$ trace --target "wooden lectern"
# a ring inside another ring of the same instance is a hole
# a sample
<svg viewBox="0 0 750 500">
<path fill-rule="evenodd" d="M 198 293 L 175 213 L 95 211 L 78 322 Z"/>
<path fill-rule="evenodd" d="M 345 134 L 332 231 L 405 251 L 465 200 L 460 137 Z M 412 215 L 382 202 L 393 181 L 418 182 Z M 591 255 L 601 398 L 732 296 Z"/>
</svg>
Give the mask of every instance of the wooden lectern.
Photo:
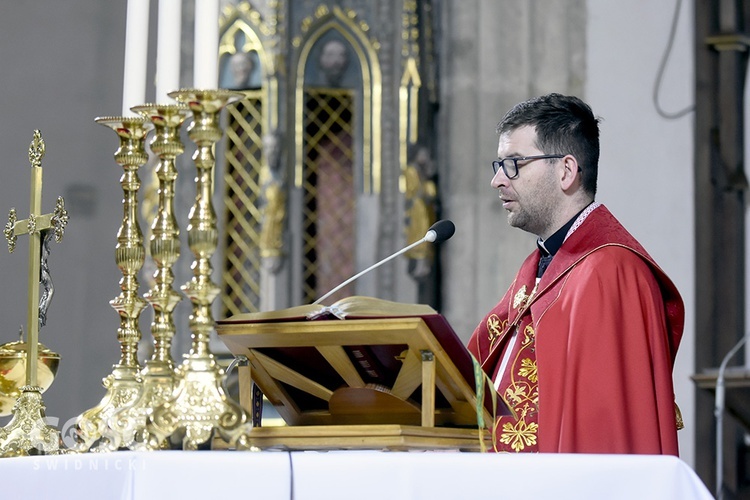
<svg viewBox="0 0 750 500">
<path fill-rule="evenodd" d="M 252 430 L 250 444 L 262 448 L 309 449 L 454 449 L 477 451 L 481 450 L 474 366 L 471 356 L 445 319 L 430 309 L 420 309 L 418 314 L 404 316 L 404 305 L 375 299 L 354 297 L 345 300 L 377 301 L 379 311 L 389 311 L 388 304 L 393 304 L 394 317 L 369 316 L 351 311 L 342 315 L 326 307 L 317 313 L 300 316 L 277 314 L 238 315 L 218 322 L 217 332 L 234 356 L 247 356 L 250 365 L 240 375 L 240 403 L 251 411 L 251 382 L 256 383 L 288 425 L 279 427 L 257 427 Z M 489 394 L 479 406 L 484 424 L 492 425 L 492 405 Z M 497 413 L 508 412 L 506 405 L 499 400 Z M 482 429 L 481 435 L 487 444 L 490 432 Z M 347 319 L 330 319 L 336 316 Z"/>
</svg>

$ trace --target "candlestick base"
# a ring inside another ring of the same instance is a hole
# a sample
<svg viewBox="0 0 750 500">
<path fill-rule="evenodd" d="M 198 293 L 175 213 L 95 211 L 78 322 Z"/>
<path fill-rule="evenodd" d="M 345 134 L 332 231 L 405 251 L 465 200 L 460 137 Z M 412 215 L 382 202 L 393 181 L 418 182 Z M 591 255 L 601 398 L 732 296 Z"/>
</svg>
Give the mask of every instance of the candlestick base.
<svg viewBox="0 0 750 500">
<path fill-rule="evenodd" d="M 91 451 L 105 452 L 118 450 L 120 444 L 128 440 L 118 430 L 111 427 L 112 418 L 117 411 L 130 406 L 137 400 L 142 388 L 141 379 L 138 372 L 138 368 L 131 366 L 115 365 L 111 374 L 104 378 L 103 384 L 107 392 L 98 405 L 86 411 L 76 418 L 75 435 L 76 442 L 73 449 L 80 452 Z"/>
<path fill-rule="evenodd" d="M 47 425 L 44 421 L 44 411 L 45 407 L 41 395 L 41 388 L 33 386 L 24 386 L 21 390 L 21 394 L 13 408 L 13 418 L 4 428 L 0 429 L 0 457 L 35 455 L 50 455 L 59 454 L 61 439 L 59 431 L 55 428 Z"/>
<path fill-rule="evenodd" d="M 148 419 L 155 408 L 161 405 L 172 396 L 172 391 L 175 385 L 175 374 L 172 364 L 150 360 L 145 363 L 144 368 L 141 372 L 142 381 L 139 394 L 134 402 L 114 412 L 108 419 L 108 424 L 104 432 L 108 449 L 127 449 L 141 451 L 157 450 L 168 447 L 164 442 L 148 431 L 147 427 Z"/>
<path fill-rule="evenodd" d="M 211 354 L 203 355 L 187 354 L 183 363 L 177 370 L 178 382 L 174 398 L 155 409 L 149 420 L 148 431 L 155 436 L 157 442 L 169 441 L 172 446 L 187 450 L 193 450 L 210 446 L 213 439 L 217 434 L 232 448 L 248 450 L 247 437 L 252 428 L 252 423 L 246 411 L 227 397 L 222 388 L 223 372 Z"/>
</svg>

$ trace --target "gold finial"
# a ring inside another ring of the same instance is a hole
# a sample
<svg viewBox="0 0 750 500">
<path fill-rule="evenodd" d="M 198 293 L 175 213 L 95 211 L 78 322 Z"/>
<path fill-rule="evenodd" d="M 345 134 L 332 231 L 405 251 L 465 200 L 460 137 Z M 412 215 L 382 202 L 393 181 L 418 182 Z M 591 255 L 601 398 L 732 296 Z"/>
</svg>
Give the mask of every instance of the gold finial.
<svg viewBox="0 0 750 500">
<path fill-rule="evenodd" d="M 9 213 L 9 218 L 8 222 L 5 227 L 4 232 L 5 237 L 8 241 L 8 248 L 10 253 L 14 252 L 17 239 L 14 233 L 14 229 L 17 218 L 17 214 L 15 208 L 12 208 Z"/>
<path fill-rule="evenodd" d="M 51 220 L 55 235 L 56 243 L 62 241 L 64 235 L 64 231 L 69 219 L 68 213 L 64 205 L 64 199 L 58 196 L 55 209 Z"/>
<path fill-rule="evenodd" d="M 43 139 L 39 130 L 35 130 L 32 141 L 29 147 L 29 151 L 28 153 L 30 162 L 32 167 L 41 167 L 42 158 L 44 157 L 45 153 L 45 144 Z"/>
</svg>

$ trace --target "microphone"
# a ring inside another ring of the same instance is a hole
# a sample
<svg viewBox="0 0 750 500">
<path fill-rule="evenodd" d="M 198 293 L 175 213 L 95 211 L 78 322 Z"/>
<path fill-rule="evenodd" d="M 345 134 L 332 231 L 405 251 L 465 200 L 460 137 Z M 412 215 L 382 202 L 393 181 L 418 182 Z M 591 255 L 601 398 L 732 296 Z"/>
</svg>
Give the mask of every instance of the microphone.
<svg viewBox="0 0 750 500">
<path fill-rule="evenodd" d="M 391 260 L 396 257 L 425 242 L 439 243 L 452 237 L 455 232 L 455 226 L 453 222 L 449 220 L 440 220 L 433 224 L 422 239 L 418 240 L 395 253 L 364 270 L 348 279 L 313 302 L 313 304 L 318 304 L 331 295 L 361 276 Z"/>
<path fill-rule="evenodd" d="M 449 220 L 441 220 L 433 224 L 426 233 L 424 238 L 419 242 L 426 241 L 435 243 L 439 243 L 452 237 L 455 232 L 455 226 L 453 222 Z M 410 245 L 407 249 L 412 247 Z M 415 244 L 411 245 L 415 247 Z"/>
</svg>

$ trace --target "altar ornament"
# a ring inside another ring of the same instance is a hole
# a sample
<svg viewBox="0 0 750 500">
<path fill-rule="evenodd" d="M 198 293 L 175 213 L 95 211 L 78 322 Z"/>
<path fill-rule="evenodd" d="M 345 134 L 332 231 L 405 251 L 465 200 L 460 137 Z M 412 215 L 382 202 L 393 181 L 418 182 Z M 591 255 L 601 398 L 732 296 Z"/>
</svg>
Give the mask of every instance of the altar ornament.
<svg viewBox="0 0 750 500">
<path fill-rule="evenodd" d="M 222 382 L 224 374 L 210 350 L 209 339 L 215 325 L 210 306 L 220 291 L 220 287 L 211 281 L 212 268 L 211 258 L 218 244 L 217 221 L 212 199 L 213 193 L 214 145 L 222 136 L 219 120 L 221 110 L 228 104 L 242 98 L 243 93 L 220 89 L 208 90 L 184 89 L 170 93 L 170 97 L 189 106 L 194 119 L 187 129 L 189 138 L 198 146 L 192 158 L 197 169 L 195 203 L 189 212 L 188 243 L 195 259 L 191 266 L 194 276 L 181 289 L 191 302 L 192 310 L 189 320 L 192 346 L 177 369 L 178 384 L 172 399 L 155 409 L 149 420 L 148 430 L 161 442 L 166 439 L 173 445 L 186 449 L 197 449 L 210 446 L 212 440 L 217 433 L 230 447 L 245 448 L 245 438 L 252 426 L 250 416 L 241 406 L 226 396 Z"/>
<path fill-rule="evenodd" d="M 49 277 L 46 258 L 49 249 L 47 237 L 53 235 L 57 243 L 62 240 L 68 217 L 63 198 L 58 197 L 54 213 L 41 214 L 42 190 L 42 160 L 45 154 L 45 145 L 39 130 L 35 130 L 28 154 L 31 167 L 30 209 L 28 219 L 18 221 L 15 209 L 11 209 L 4 231 L 10 252 L 14 251 L 18 236 L 29 234 L 29 253 L 27 317 L 27 339 L 25 346 L 26 383 L 20 390 L 20 394 L 12 409 L 13 418 L 0 432 L 0 456 L 55 454 L 60 453 L 61 436 L 57 429 L 46 424 L 42 395 L 43 389 L 39 384 L 39 330 L 46 320 L 46 306 L 50 303 L 45 300 L 43 309 L 39 306 L 40 295 L 39 291 L 40 275 L 48 293 L 50 282 L 45 280 Z M 42 380 L 43 385 L 52 381 Z M 43 249 L 42 242 L 43 237 L 45 245 Z"/>
<path fill-rule="evenodd" d="M 21 389 L 26 383 L 26 357 L 28 349 L 27 345 L 23 338 L 23 330 L 21 330 L 18 341 L 10 342 L 0 345 L 0 416 L 11 415 L 13 406 L 21 393 Z M 38 350 L 37 384 L 43 394 L 50 387 L 56 375 L 59 366 L 60 356 L 45 346 L 40 341 Z"/>
<path fill-rule="evenodd" d="M 171 348 L 176 329 L 173 314 L 174 309 L 183 297 L 172 286 L 175 278 L 172 268 L 179 258 L 180 252 L 179 230 L 174 211 L 175 182 L 178 174 L 174 160 L 185 151 L 180 138 L 180 127 L 189 114 L 189 108 L 183 104 L 145 104 L 132 108 L 154 125 L 154 133 L 150 143 L 151 151 L 158 155 L 159 161 L 156 170 L 158 181 L 158 209 L 151 225 L 150 254 L 156 266 L 153 276 L 154 286 L 143 297 L 152 305 L 154 313 L 151 329 L 153 340 L 153 350 L 151 358 L 145 362 L 141 372 L 142 388 L 139 396 L 134 403 L 115 412 L 108 425 L 108 429 L 113 429 L 110 447 L 137 450 L 160 449 L 163 445 L 147 432 L 147 421 L 153 410 L 171 398 L 176 382 Z"/>
<path fill-rule="evenodd" d="M 141 336 L 139 325 L 139 316 L 148 303 L 138 295 L 138 273 L 145 261 L 145 251 L 142 232 L 138 221 L 137 210 L 138 206 L 137 195 L 140 185 L 138 169 L 147 162 L 148 157 L 145 148 L 145 137 L 153 125 L 143 116 L 97 117 L 96 122 L 115 131 L 119 139 L 119 147 L 114 154 L 115 161 L 125 170 L 120 180 L 123 191 L 123 220 L 118 232 L 115 250 L 115 261 L 123 276 L 119 282 L 121 293 L 109 303 L 120 315 L 120 326 L 116 332 L 121 352 L 119 362 L 113 366 L 113 372 L 102 380 L 107 392 L 98 405 L 82 413 L 76 420 L 75 435 L 76 443 L 74 447 L 75 451 L 110 451 L 126 440 L 118 431 L 109 426 L 110 419 L 117 410 L 132 405 L 140 396 L 142 385 L 137 349 Z"/>
</svg>

